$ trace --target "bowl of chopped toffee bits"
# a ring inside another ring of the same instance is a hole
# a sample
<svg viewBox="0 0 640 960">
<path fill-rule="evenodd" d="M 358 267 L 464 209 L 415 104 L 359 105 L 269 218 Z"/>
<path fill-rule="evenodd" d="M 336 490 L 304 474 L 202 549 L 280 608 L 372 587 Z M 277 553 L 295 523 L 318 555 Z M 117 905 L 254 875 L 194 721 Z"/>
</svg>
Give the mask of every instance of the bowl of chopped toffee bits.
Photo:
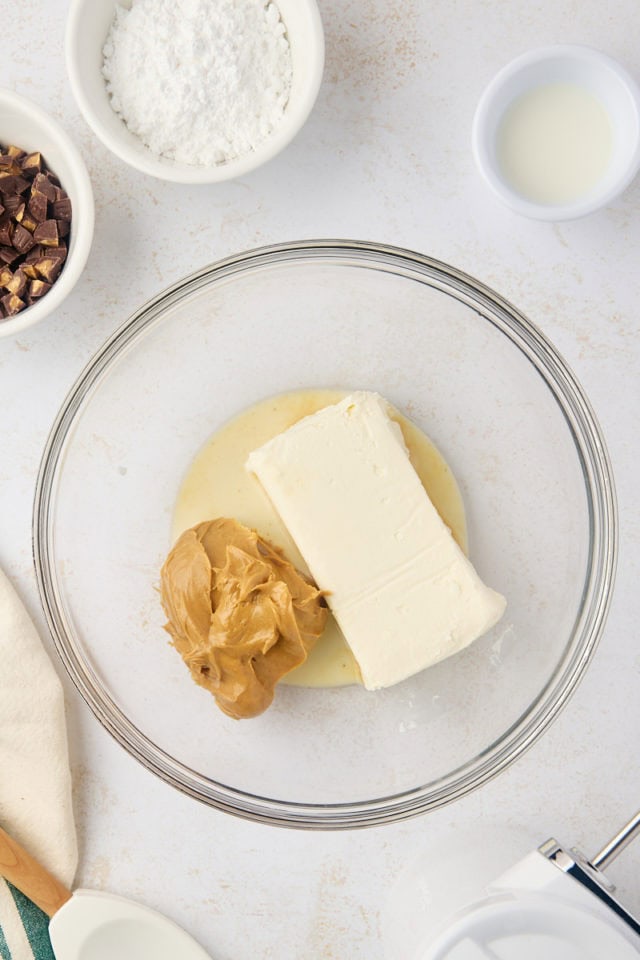
<svg viewBox="0 0 640 960">
<path fill-rule="evenodd" d="M 94 216 L 93 198 L 89 177 L 79 152 L 62 128 L 44 111 L 28 100 L 10 91 L 0 89 L 0 336 L 12 335 L 42 319 L 56 309 L 74 286 L 84 267 L 92 241 Z"/>
</svg>

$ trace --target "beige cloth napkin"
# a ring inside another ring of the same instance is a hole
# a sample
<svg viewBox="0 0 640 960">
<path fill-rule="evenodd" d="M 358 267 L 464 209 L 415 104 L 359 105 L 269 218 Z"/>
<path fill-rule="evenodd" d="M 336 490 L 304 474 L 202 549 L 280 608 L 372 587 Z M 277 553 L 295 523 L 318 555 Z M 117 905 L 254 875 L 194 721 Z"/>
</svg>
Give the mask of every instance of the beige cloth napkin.
<svg viewBox="0 0 640 960">
<path fill-rule="evenodd" d="M 4 573 L 0 569 L 0 824 L 64 884 L 71 886 L 77 863 L 77 849 L 71 797 L 71 785 L 62 687 L 32 622 L 17 594 Z M 34 907 L 18 898 L 4 881 L 0 879 L 0 957 L 15 960 L 36 960 L 45 955 Z"/>
</svg>

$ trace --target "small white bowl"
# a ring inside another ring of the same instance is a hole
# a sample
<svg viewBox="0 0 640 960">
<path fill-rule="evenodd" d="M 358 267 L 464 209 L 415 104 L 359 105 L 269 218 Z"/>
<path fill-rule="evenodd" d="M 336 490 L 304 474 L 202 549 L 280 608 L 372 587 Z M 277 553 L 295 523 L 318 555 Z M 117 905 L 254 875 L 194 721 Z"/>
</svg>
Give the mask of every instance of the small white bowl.
<svg viewBox="0 0 640 960">
<path fill-rule="evenodd" d="M 12 317 L 0 320 L 0 337 L 11 336 L 37 323 L 55 310 L 71 291 L 83 271 L 92 243 L 94 224 L 94 202 L 91 184 L 88 173 L 79 151 L 61 126 L 41 108 L 26 98 L 6 89 L 0 89 L 0 143 L 5 147 L 13 144 L 28 152 L 41 152 L 48 168 L 57 175 L 72 204 L 72 218 L 68 255 L 61 273 L 49 291 L 37 302 Z"/>
<path fill-rule="evenodd" d="M 141 171 L 161 179 L 190 184 L 219 182 L 246 174 L 273 158 L 294 138 L 306 121 L 314 105 L 321 83 L 324 64 L 324 33 L 316 0 L 276 0 L 286 29 L 292 56 L 292 88 L 283 119 L 277 129 L 252 152 L 222 164 L 211 166 L 193 165 L 175 161 L 155 154 L 130 130 L 112 108 L 102 73 L 104 44 L 118 6 L 131 7 L 131 0 L 71 0 L 66 28 L 66 58 L 68 75 L 76 101 L 88 124 L 107 147 L 122 160 Z"/>
<path fill-rule="evenodd" d="M 495 76 L 481 97 L 473 121 L 472 144 L 475 161 L 483 177 L 496 195 L 517 213 L 540 220 L 557 221 L 578 218 L 606 205 L 629 185 L 640 167 L 640 92 L 633 78 L 615 60 L 600 52 L 580 45 L 555 45 L 529 51 L 508 64 Z M 526 198 L 512 187 L 502 172 L 496 148 L 497 134 L 506 111 L 520 96 L 543 85 L 557 82 L 577 84 L 598 99 L 608 113 L 612 130 L 612 145 L 611 158 L 606 172 L 590 191 L 565 204 L 541 204 Z"/>
</svg>

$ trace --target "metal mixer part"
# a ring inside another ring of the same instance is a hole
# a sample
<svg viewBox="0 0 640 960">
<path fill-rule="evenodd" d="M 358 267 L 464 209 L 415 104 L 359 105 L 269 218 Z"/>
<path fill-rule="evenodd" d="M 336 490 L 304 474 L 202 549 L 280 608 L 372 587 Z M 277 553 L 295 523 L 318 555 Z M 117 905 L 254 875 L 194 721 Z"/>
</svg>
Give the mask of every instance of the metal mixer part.
<svg viewBox="0 0 640 960">
<path fill-rule="evenodd" d="M 600 871 L 604 870 L 610 863 L 614 861 L 621 852 L 630 844 L 632 840 L 640 834 L 640 810 L 631 819 L 602 849 L 591 861 L 592 865 Z"/>
<path fill-rule="evenodd" d="M 640 811 L 590 860 L 575 848 L 569 851 L 554 839 L 550 839 L 539 847 L 539 852 L 565 873 L 569 875 L 596 896 L 639 936 L 640 924 L 618 900 L 612 896 L 615 887 L 603 872 L 640 832 Z"/>
</svg>

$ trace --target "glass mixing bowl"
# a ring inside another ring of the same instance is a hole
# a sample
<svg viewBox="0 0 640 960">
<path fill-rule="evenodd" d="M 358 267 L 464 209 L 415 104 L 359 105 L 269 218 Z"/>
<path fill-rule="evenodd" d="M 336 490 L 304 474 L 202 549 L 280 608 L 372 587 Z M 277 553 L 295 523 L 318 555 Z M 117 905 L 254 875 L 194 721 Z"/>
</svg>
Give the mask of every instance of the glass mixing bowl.
<svg viewBox="0 0 640 960">
<path fill-rule="evenodd" d="M 280 245 L 249 252 L 209 266 L 160 294 L 120 327 L 81 374 L 54 423 L 42 460 L 34 509 L 35 562 L 44 609 L 60 655 L 75 684 L 99 720 L 130 753 L 170 784 L 215 807 L 264 822 L 315 828 L 357 827 L 410 817 L 460 797 L 507 767 L 537 738 L 569 698 L 591 657 L 603 627 L 612 588 L 616 548 L 616 509 L 610 465 L 598 425 L 579 384 L 549 341 L 508 302 L 456 269 L 406 250 L 355 242 L 323 241 Z M 169 548 L 172 508 L 182 479 L 195 454 L 218 427 L 262 397 L 307 387 L 377 390 L 430 435 L 455 472 L 466 504 L 471 557 L 484 580 L 507 597 L 508 611 L 497 627 L 463 652 L 394 687 L 372 693 L 355 686 L 333 689 L 279 688 L 273 706 L 259 718 L 237 722 L 221 714 L 209 693 L 196 685 L 168 641 L 158 595 L 159 569 Z"/>
</svg>

